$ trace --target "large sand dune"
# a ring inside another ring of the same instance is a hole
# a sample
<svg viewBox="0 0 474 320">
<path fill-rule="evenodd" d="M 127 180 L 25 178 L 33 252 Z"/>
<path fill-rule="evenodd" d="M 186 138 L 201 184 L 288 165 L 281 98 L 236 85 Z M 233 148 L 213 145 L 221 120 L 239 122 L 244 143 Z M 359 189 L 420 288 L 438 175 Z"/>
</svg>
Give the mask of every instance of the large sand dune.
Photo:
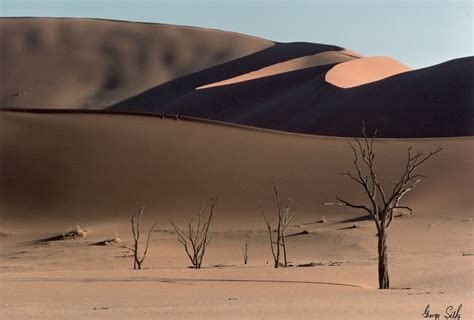
<svg viewBox="0 0 474 320">
<path fill-rule="evenodd" d="M 298 43 L 277 43 L 273 46 L 255 53 L 185 76 L 184 76 L 148 90 L 138 95 L 125 100 L 111 107 L 107 110 L 120 111 L 128 111 L 159 112 L 162 106 L 173 102 L 200 87 L 207 85 L 240 77 L 246 77 L 247 74 L 260 73 L 267 68 L 272 68 L 272 66 L 282 64 L 286 67 L 291 66 L 291 61 L 295 59 L 301 60 L 306 59 L 310 56 L 315 56 L 316 60 L 320 60 L 318 54 L 322 54 L 330 51 L 342 51 L 341 47 L 321 44 L 296 42 Z M 277 68 L 279 73 L 290 71 L 285 68 Z M 156 97 L 160 97 L 160 102 L 156 103 Z M 347 57 L 348 54 L 340 53 Z M 334 53 L 329 55 L 334 58 Z"/>
<path fill-rule="evenodd" d="M 473 58 L 458 59 L 420 70 L 412 70 L 390 57 L 363 57 L 339 46 L 311 43 L 278 43 L 254 37 L 222 31 L 169 25 L 86 19 L 66 19 L 2 18 L 0 22 L 0 65 L 0 108 L 49 108 L 104 109 L 115 111 L 177 114 L 291 132 L 335 136 L 353 136 L 359 134 L 359 126 L 364 120 L 371 131 L 377 128 L 381 137 L 403 138 L 419 137 L 470 136 L 473 131 L 472 117 Z"/>
<path fill-rule="evenodd" d="M 263 200 L 273 206 L 270 178 L 281 179 L 282 192 L 294 199 L 299 221 L 317 220 L 322 215 L 358 215 L 350 210 L 321 206 L 321 202 L 332 201 L 338 195 L 345 195 L 355 200 L 362 199 L 363 195 L 339 173 L 350 168 L 352 155 L 346 143 L 348 139 L 289 134 L 184 120 L 178 121 L 147 116 L 117 114 L 8 112 L 0 112 L 1 188 L 0 210 L 5 221 L 14 222 L 47 221 L 51 223 L 88 223 L 92 221 L 126 219 L 143 204 L 149 208 L 150 215 L 164 221 L 169 218 L 182 219 L 195 213 L 201 202 L 213 194 L 219 194 L 220 202 L 216 223 L 229 226 L 235 223 L 249 227 L 261 219 L 258 200 Z M 408 201 L 414 204 L 416 214 L 434 216 L 463 216 L 472 210 L 472 138 L 443 138 L 438 139 L 379 140 L 377 144 L 378 166 L 388 183 L 394 179 L 405 156 L 405 150 L 409 145 L 427 151 L 441 145 L 445 150 L 422 170 L 430 177 Z"/>
<path fill-rule="evenodd" d="M 287 72 L 322 65 L 339 63 L 354 60 L 353 56 L 346 54 L 342 51 L 325 51 L 327 52 L 318 53 L 313 55 L 297 58 L 274 64 L 264 68 L 235 77 L 214 83 L 209 84 L 202 86 L 196 89 L 201 89 L 230 84 L 241 82 Z"/>
<path fill-rule="evenodd" d="M 244 56 L 271 46 L 273 42 L 258 38 L 224 31 L 160 24 L 138 23 L 118 21 L 85 19 L 29 18 L 0 18 L 0 25 L 0 98 L 0 107 L 29 107 L 98 109 L 108 106 L 160 84 L 184 75 Z"/>
<path fill-rule="evenodd" d="M 473 110 L 472 95 L 474 84 L 474 58 L 462 58 L 427 68 L 399 74 L 381 80 L 347 89 L 342 89 L 326 82 L 324 75 L 333 68 L 334 64 L 312 67 L 236 83 L 197 90 L 175 91 L 169 89 L 166 84 L 111 110 L 134 110 L 186 115 L 248 125 L 285 131 L 334 136 L 352 136 L 360 134 L 360 125 L 364 120 L 371 131 L 377 129 L 381 137 L 423 137 L 468 136 L 473 134 L 472 114 Z M 160 94 L 165 91 L 173 91 L 169 95 Z"/>
</svg>

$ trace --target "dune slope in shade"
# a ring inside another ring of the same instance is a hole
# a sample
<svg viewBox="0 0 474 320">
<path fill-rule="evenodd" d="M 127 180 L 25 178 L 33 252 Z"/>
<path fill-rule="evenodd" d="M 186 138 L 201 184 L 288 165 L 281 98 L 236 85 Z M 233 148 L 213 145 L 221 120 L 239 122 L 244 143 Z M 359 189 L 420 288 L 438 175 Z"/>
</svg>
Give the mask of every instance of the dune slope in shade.
<svg viewBox="0 0 474 320">
<path fill-rule="evenodd" d="M 450 61 L 433 67 L 406 72 L 364 85 L 346 89 L 342 89 L 328 83 L 324 80 L 326 73 L 335 65 L 331 64 L 303 69 L 232 84 L 182 92 L 163 96 L 166 84 L 132 100 L 135 104 L 127 103 L 111 110 L 132 111 L 137 109 L 144 112 L 160 112 L 198 117 L 271 129 L 301 133 L 334 136 L 359 136 L 362 122 L 365 121 L 370 133 L 377 129 L 380 137 L 404 138 L 419 137 L 468 136 L 473 135 L 473 101 L 472 94 L 474 86 L 474 58 L 469 57 Z"/>
<path fill-rule="evenodd" d="M 295 43 L 277 43 L 273 46 L 250 55 L 185 76 L 179 78 L 153 88 L 147 91 L 118 103 L 106 110 L 113 111 L 156 112 L 162 112 L 164 105 L 172 103 L 181 97 L 193 91 L 198 88 L 209 84 L 216 83 L 255 72 L 268 67 L 291 60 L 327 52 L 328 51 L 339 51 L 343 49 L 336 46 L 322 44 L 297 42 Z"/>
<path fill-rule="evenodd" d="M 321 65 L 339 63 L 355 59 L 354 57 L 343 53 L 343 51 L 327 51 L 324 52 L 289 60 L 266 67 L 259 70 L 221 81 L 219 82 L 208 84 L 196 89 L 201 89 L 230 84 L 241 82 L 273 75 L 292 71 Z"/>
<path fill-rule="evenodd" d="M 135 95 L 164 82 L 265 49 L 273 45 L 271 41 L 235 33 L 216 30 L 159 24 L 87 19 L 27 18 L 0 18 L 0 25 L 0 91 L 0 107 L 92 108 L 100 109 Z"/>
<path fill-rule="evenodd" d="M 151 116 L 75 113 L 34 113 L 1 111 L 0 116 L 1 191 L 0 206 L 3 220 L 12 223 L 21 223 L 43 220 L 60 226 L 126 219 L 142 205 L 147 205 L 147 219 L 157 219 L 165 225 L 170 217 L 181 223 L 196 213 L 202 200 L 213 194 L 218 194 L 220 201 L 215 220 L 216 226 L 233 227 L 249 227 L 262 222 L 258 201 L 263 200 L 270 208 L 274 202 L 270 181 L 272 177 L 280 179 L 281 192 L 295 200 L 294 209 L 302 221 L 317 220 L 323 215 L 327 217 L 355 217 L 361 213 L 338 207 L 321 206 L 322 202 L 333 201 L 338 194 L 355 202 L 365 198 L 354 185 L 338 174 L 351 168 L 352 154 L 346 143 L 347 139 L 289 134 L 184 120 L 178 121 Z M 445 149 L 422 169 L 422 173 L 429 176 L 407 200 L 413 207 L 417 215 L 446 217 L 468 215 L 473 210 L 472 161 L 474 148 L 472 138 L 444 138 L 440 139 L 380 140 L 376 141 L 377 167 L 384 184 L 394 181 L 404 160 L 408 146 L 428 151 L 440 145 Z"/>
<path fill-rule="evenodd" d="M 0 108 L 35 108 L 104 109 L 108 111 L 159 113 L 196 117 L 289 132 L 334 136 L 359 136 L 361 122 L 365 121 L 370 132 L 377 129 L 380 137 L 390 138 L 471 136 L 473 132 L 474 57 L 458 59 L 420 70 L 412 70 L 391 58 L 383 57 L 365 58 L 339 46 L 303 42 L 279 43 L 240 34 L 216 30 L 159 24 L 90 19 L 32 18 L 0 18 L 0 83 Z"/>
</svg>

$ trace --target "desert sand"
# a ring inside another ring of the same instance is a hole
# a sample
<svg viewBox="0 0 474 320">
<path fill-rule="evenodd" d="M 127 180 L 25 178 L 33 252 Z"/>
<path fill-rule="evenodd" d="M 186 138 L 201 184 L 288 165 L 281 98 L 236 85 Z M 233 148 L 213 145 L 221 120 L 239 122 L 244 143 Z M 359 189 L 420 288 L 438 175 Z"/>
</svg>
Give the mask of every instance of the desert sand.
<svg viewBox="0 0 474 320">
<path fill-rule="evenodd" d="M 182 26 L 92 19 L 0 18 L 0 230 L 0 319 L 422 319 L 428 305 L 431 314 L 460 311 L 461 319 L 474 319 L 473 288 L 474 143 L 472 119 L 473 57 L 460 58 L 415 71 L 390 57 L 365 57 L 337 45 L 300 42 L 282 43 L 231 32 Z M 378 290 L 376 227 L 364 212 L 344 207 L 322 205 L 340 198 L 366 204 L 365 193 L 341 173 L 352 169 L 353 155 L 348 143 L 360 134 L 363 121 L 369 133 L 379 130 L 374 143 L 378 176 L 384 188 L 390 188 L 399 176 L 409 147 L 426 152 L 444 148 L 422 167 L 423 181 L 402 200 L 415 211 L 398 210 L 388 234 L 388 255 L 391 290 Z M 218 198 L 202 269 L 193 269 L 169 221 L 183 227 L 197 215 L 202 202 L 212 195 Z M 277 212 L 271 181 L 277 182 L 283 199 L 292 199 L 295 216 L 288 228 L 287 240 L 289 267 L 274 269 L 261 203 L 273 223 Z M 133 245 L 130 218 L 144 205 L 143 232 L 157 221 L 157 229 L 150 233 L 150 245 L 142 270 L 134 270 L 129 248 Z M 241 248 L 247 241 L 249 264 L 244 264 Z"/>
<path fill-rule="evenodd" d="M 354 136 L 360 134 L 360 125 L 364 120 L 371 131 L 377 128 L 380 137 L 393 138 L 472 136 L 472 96 L 474 61 L 472 57 L 457 59 L 414 71 L 391 57 L 365 57 L 337 45 L 301 42 L 280 43 L 260 38 L 224 31 L 172 25 L 89 19 L 29 18 L 0 18 L 0 31 L 3 35 L 0 46 L 0 108 L 71 109 L 104 109 L 108 111 L 176 114 L 296 133 L 337 136 Z"/>
<path fill-rule="evenodd" d="M 274 203 L 270 178 L 281 179 L 282 192 L 295 199 L 294 210 L 303 215 L 325 215 L 337 213 L 349 217 L 352 212 L 340 208 L 322 207 L 320 203 L 334 200 L 338 193 L 349 194 L 354 201 L 364 200 L 364 194 L 338 173 L 350 169 L 352 155 L 347 143 L 352 139 L 295 134 L 205 121 L 174 120 L 173 116 L 163 119 L 159 116 L 135 115 L 82 112 L 22 112 L 0 111 L 0 147 L 2 151 L 1 208 L 4 221 L 42 221 L 43 217 L 35 212 L 46 212 L 52 223 L 67 222 L 80 224 L 120 217 L 128 220 L 129 215 L 143 205 L 166 222 L 178 212 L 196 213 L 201 202 L 213 194 L 218 194 L 223 212 L 215 221 L 216 225 L 246 225 L 261 221 L 258 200 Z M 380 139 L 378 146 L 378 168 L 391 183 L 401 170 L 397 164 L 404 162 L 407 147 L 429 151 L 441 146 L 446 150 L 423 168 L 423 173 L 429 177 L 429 182 L 422 184 L 416 192 L 407 199 L 420 214 L 439 215 L 466 215 L 472 208 L 472 141 L 470 137 L 431 139 Z M 446 195 L 446 188 L 452 191 Z"/>
<path fill-rule="evenodd" d="M 329 70 L 325 77 L 325 81 L 342 88 L 350 88 L 381 80 L 388 77 L 405 72 L 411 71 L 412 69 L 389 57 L 365 57 L 338 64 Z"/>
<path fill-rule="evenodd" d="M 2 84 L 0 88 L 0 107 L 32 107 L 101 109 L 142 92 L 150 88 L 178 77 L 250 54 L 272 46 L 272 41 L 225 31 L 170 25 L 89 19 L 27 18 L 0 18 L 0 77 Z"/>
<path fill-rule="evenodd" d="M 388 184 L 398 171 L 396 164 L 403 160 L 408 145 L 429 151 L 440 145 L 445 150 L 423 168 L 422 173 L 429 176 L 407 200 L 415 211 L 413 216 L 396 218 L 389 235 L 389 261 L 393 290 L 377 291 L 375 226 L 359 212 L 345 208 L 321 206 L 321 202 L 332 201 L 336 195 L 345 195 L 356 201 L 364 196 L 338 173 L 349 168 L 352 156 L 346 143 L 348 139 L 294 134 L 202 121 L 163 119 L 156 116 L 67 112 L 2 112 L 0 116 L 2 234 L 0 287 L 2 315 L 9 319 L 50 318 L 127 319 L 131 318 L 200 319 L 368 319 L 419 319 L 427 304 L 442 313 L 448 305 L 463 304 L 462 315 L 467 319 L 473 316 L 472 301 L 472 216 L 473 138 L 407 139 L 377 139 L 378 168 Z M 290 228 L 290 233 L 309 232 L 289 238 L 289 259 L 294 267 L 274 269 L 258 201 L 263 200 L 271 214 L 274 203 L 270 179 L 278 178 L 283 195 L 293 198 L 296 216 Z M 192 270 L 171 229 L 168 218 L 182 224 L 197 214 L 200 203 L 211 194 L 219 194 L 219 203 L 211 230 L 212 240 L 202 270 Z M 143 204 L 147 207 L 143 223 L 148 226 L 156 219 L 159 230 L 153 233 L 149 255 L 142 270 L 132 270 L 132 260 L 121 246 L 131 242 L 129 219 Z M 33 244 L 23 243 L 62 233 L 77 224 L 89 231 L 86 238 Z M 90 244 L 112 237 L 117 231 L 123 243 L 100 246 Z M 240 249 L 245 239 L 249 241 L 249 265 L 243 265 Z M 311 267 L 295 267 L 311 262 L 323 264 Z M 324 216 L 327 223 L 316 223 Z M 356 222 L 360 228 L 350 228 Z"/>
<path fill-rule="evenodd" d="M 453 60 L 425 68 L 393 74 L 384 72 L 393 68 L 404 69 L 402 65 L 386 59 L 372 65 L 362 58 L 340 63 L 325 64 L 254 78 L 263 67 L 268 72 L 282 57 L 283 49 L 299 55 L 305 50 L 321 50 L 307 45 L 299 47 L 289 43 L 285 48 L 277 45 L 254 54 L 165 83 L 107 109 L 109 111 L 177 114 L 290 132 L 334 136 L 360 136 L 360 127 L 363 120 L 371 131 L 377 129 L 380 137 L 391 138 L 410 138 L 472 136 L 472 89 L 474 85 L 474 58 L 468 57 Z M 341 88 L 326 81 L 327 74 L 342 64 L 363 60 L 360 68 L 348 67 L 346 77 L 369 83 L 348 88 Z M 207 84 L 217 84 L 226 79 L 237 82 L 203 88 Z M 384 75 L 388 77 L 371 82 L 370 77 Z M 376 65 L 381 66 L 381 71 L 377 71 Z"/>
<path fill-rule="evenodd" d="M 329 64 L 339 63 L 355 59 L 351 54 L 345 54 L 344 50 L 335 52 L 328 51 L 309 56 L 306 56 L 289 60 L 266 67 L 263 68 L 256 71 L 228 79 L 215 83 L 208 84 L 197 88 L 198 89 L 202 89 L 219 86 L 226 85 L 259 78 L 306 68 Z"/>
</svg>

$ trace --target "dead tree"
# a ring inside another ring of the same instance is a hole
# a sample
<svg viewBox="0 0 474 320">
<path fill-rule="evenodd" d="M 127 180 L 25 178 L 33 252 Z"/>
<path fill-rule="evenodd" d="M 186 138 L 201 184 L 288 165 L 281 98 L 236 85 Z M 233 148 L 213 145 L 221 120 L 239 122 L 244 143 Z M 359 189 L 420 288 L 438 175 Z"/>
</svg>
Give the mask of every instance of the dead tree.
<svg viewBox="0 0 474 320">
<path fill-rule="evenodd" d="M 434 155 L 441 151 L 441 146 L 427 154 L 421 151 L 413 151 L 411 145 L 407 150 L 407 157 L 400 176 L 394 183 L 393 188 L 387 189 L 382 186 L 376 172 L 375 165 L 375 154 L 373 146 L 376 132 L 373 137 L 369 139 L 366 134 L 365 127 L 362 128 L 363 138 L 355 138 L 355 144 L 349 143 L 354 155 L 353 165 L 355 170 L 342 173 L 340 174 L 348 177 L 360 186 L 363 190 L 368 199 L 368 205 L 364 204 L 354 204 L 337 196 L 338 203 L 326 203 L 326 205 L 336 205 L 345 206 L 365 211 L 373 220 L 377 229 L 378 245 L 378 275 L 379 289 L 390 289 L 387 255 L 387 231 L 393 220 L 394 214 L 396 209 L 406 210 L 412 213 L 412 209 L 408 206 L 399 204 L 405 195 L 414 189 L 425 176 L 416 173 L 416 170 Z"/>
<path fill-rule="evenodd" d="M 212 239 L 209 236 L 209 229 L 213 216 L 214 209 L 217 203 L 217 198 L 211 197 L 209 203 L 209 214 L 205 217 L 206 202 L 202 203 L 198 218 L 197 224 L 193 223 L 193 218 L 189 223 L 187 229 L 180 229 L 172 220 L 170 222 L 174 229 L 180 242 L 184 248 L 186 253 L 192 264 L 193 268 L 200 269 L 207 247 Z"/>
<path fill-rule="evenodd" d="M 132 248 L 126 247 L 133 253 L 134 261 L 134 269 L 140 269 L 148 251 L 149 244 L 151 233 L 155 227 L 157 223 L 155 222 L 151 227 L 148 232 L 146 244 L 143 254 L 141 258 L 139 256 L 139 251 L 140 229 L 140 225 L 142 217 L 145 207 L 142 207 L 137 214 L 132 216 L 131 220 L 132 232 L 134 243 Z"/>
<path fill-rule="evenodd" d="M 290 209 L 292 202 L 290 199 L 283 201 L 280 198 L 278 186 L 273 181 L 273 186 L 276 198 L 277 210 L 277 224 L 275 228 L 273 228 L 265 213 L 264 205 L 261 203 L 262 214 L 264 218 L 268 231 L 270 244 L 272 255 L 274 259 L 274 267 L 277 268 L 280 266 L 280 261 L 281 251 L 283 251 L 284 266 L 288 267 L 286 244 L 285 240 L 286 236 L 285 232 L 290 223 L 294 216 L 294 213 L 290 213 Z M 275 240 L 273 234 L 276 233 Z"/>
<path fill-rule="evenodd" d="M 248 262 L 248 242 L 246 239 L 243 246 L 242 247 L 242 251 L 243 259 L 245 266 Z"/>
</svg>

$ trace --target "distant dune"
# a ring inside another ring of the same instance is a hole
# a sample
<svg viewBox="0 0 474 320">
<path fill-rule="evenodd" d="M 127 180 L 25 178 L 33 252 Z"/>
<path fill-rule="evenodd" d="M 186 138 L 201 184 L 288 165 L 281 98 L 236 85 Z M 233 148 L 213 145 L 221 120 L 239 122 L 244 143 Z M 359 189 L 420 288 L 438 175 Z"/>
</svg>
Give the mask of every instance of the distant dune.
<svg viewBox="0 0 474 320">
<path fill-rule="evenodd" d="M 330 51 L 341 51 L 342 47 L 321 44 L 305 43 L 297 42 L 299 43 L 277 43 L 273 46 L 255 53 L 185 76 L 176 79 L 146 91 L 136 96 L 120 102 L 107 110 L 114 111 L 160 112 L 166 104 L 173 103 L 183 96 L 194 91 L 197 88 L 231 79 L 253 73 L 262 73 L 261 69 L 270 68 L 275 65 L 300 58 L 305 59 L 309 56 L 316 55 Z M 279 73 L 287 71 L 280 68 Z M 158 96 L 160 102 L 156 101 Z M 265 80 L 266 77 L 260 79 Z"/>
<path fill-rule="evenodd" d="M 111 108 L 111 110 L 167 113 L 186 115 L 272 129 L 302 133 L 335 136 L 355 136 L 360 134 L 360 126 L 364 120 L 372 133 L 376 128 L 380 137 L 423 137 L 468 136 L 473 134 L 472 116 L 473 112 L 472 94 L 474 86 L 474 58 L 462 58 L 428 68 L 400 73 L 387 78 L 351 88 L 343 89 L 326 82 L 325 77 L 335 64 L 322 65 L 226 85 L 194 90 L 187 89 L 167 95 L 161 93 L 169 90 L 167 84 L 153 89 L 137 97 Z M 191 75 L 199 80 L 206 77 L 206 69 L 202 78 L 198 75 Z"/>
<path fill-rule="evenodd" d="M 473 123 L 474 57 L 469 57 L 450 61 L 420 70 L 414 70 L 390 57 L 365 57 L 339 46 L 306 42 L 280 43 L 235 33 L 207 29 L 160 24 L 84 19 L 30 18 L 0 18 L 0 73 L 0 108 L 22 108 L 103 109 L 109 112 L 136 112 L 181 115 L 290 132 L 334 136 L 354 136 L 360 134 L 360 126 L 364 120 L 370 133 L 377 129 L 379 137 L 394 138 L 472 136 L 474 127 Z"/>
<path fill-rule="evenodd" d="M 343 51 L 325 51 L 327 52 L 318 53 L 313 55 L 297 58 L 274 64 L 252 72 L 228 79 L 214 83 L 208 84 L 196 89 L 201 89 L 224 85 L 232 84 L 273 75 L 321 65 L 338 63 L 348 61 L 355 59 L 354 57 L 343 53 Z"/>
<path fill-rule="evenodd" d="M 249 36 L 216 30 L 160 24 L 140 23 L 90 19 L 25 18 L 0 18 L 0 91 L 0 107 L 31 107 L 99 109 L 111 105 L 150 88 L 181 76 L 219 64 L 272 46 L 274 42 Z"/>
</svg>

